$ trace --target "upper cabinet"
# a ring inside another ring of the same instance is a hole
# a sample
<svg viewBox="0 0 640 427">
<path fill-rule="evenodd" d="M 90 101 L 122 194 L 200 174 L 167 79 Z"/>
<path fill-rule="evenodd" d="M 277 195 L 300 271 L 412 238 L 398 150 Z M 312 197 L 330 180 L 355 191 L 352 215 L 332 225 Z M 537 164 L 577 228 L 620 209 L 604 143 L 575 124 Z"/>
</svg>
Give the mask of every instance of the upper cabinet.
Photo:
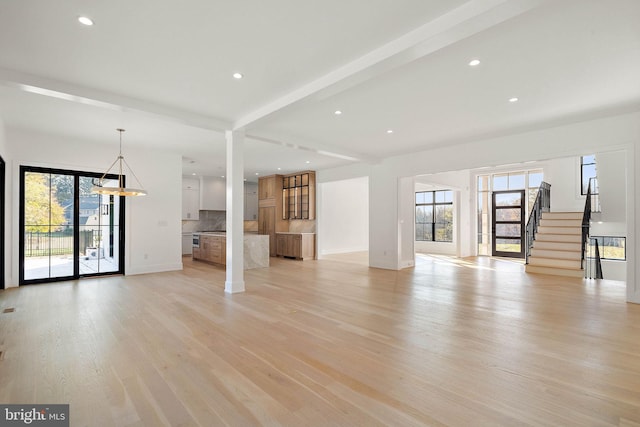
<svg viewBox="0 0 640 427">
<path fill-rule="evenodd" d="M 203 177 L 201 179 L 201 196 L 200 201 L 202 210 L 213 210 L 222 211 L 226 210 L 226 182 L 223 178 Z"/>
<path fill-rule="evenodd" d="M 277 175 L 270 175 L 272 176 L 263 177 L 259 178 L 258 198 L 259 200 L 274 199 L 278 191 L 280 190 L 278 185 L 281 181 L 281 176 Z"/>
<path fill-rule="evenodd" d="M 197 179 L 183 178 L 182 187 L 182 220 L 199 220 L 200 198 L 199 180 Z"/>
<path fill-rule="evenodd" d="M 184 176 L 182 180 L 182 220 L 199 220 L 199 210 L 226 211 L 226 182 L 224 179 L 209 177 L 193 178 Z M 244 187 L 244 220 L 257 220 L 258 214 L 258 185 L 254 183 L 245 182 Z"/>
<path fill-rule="evenodd" d="M 246 182 L 244 188 L 245 192 L 244 207 L 244 220 L 258 220 L 258 184 Z"/>
<path fill-rule="evenodd" d="M 282 189 L 283 199 L 283 219 L 315 219 L 315 172 L 309 171 L 284 176 Z"/>
</svg>

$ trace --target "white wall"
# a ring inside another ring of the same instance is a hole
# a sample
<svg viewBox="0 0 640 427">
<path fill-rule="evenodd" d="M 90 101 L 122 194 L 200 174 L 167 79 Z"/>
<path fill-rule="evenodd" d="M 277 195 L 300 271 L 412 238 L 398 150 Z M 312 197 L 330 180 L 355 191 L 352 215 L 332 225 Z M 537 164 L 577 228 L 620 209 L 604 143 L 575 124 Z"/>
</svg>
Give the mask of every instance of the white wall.
<svg viewBox="0 0 640 427">
<path fill-rule="evenodd" d="M 623 224 L 626 223 L 626 169 L 619 166 L 625 163 L 626 152 L 622 151 L 614 151 L 610 152 L 602 152 L 596 154 L 596 164 L 598 177 L 599 195 L 602 211 L 601 218 L 602 222 Z M 617 231 L 621 233 L 626 233 L 626 226 Z"/>
<path fill-rule="evenodd" d="M 10 273 L 10 258 L 9 254 L 11 249 L 11 236 L 10 227 L 11 215 L 9 207 L 9 203 L 11 191 L 10 181 L 11 169 L 11 165 L 8 156 L 8 152 L 6 143 L 4 122 L 0 116 L 0 154 L 5 162 L 5 199 L 6 203 L 5 212 L 5 241 L 1 242 L 4 247 L 5 277 L 4 278 L 5 286 L 9 287 L 10 279 L 9 281 Z"/>
<path fill-rule="evenodd" d="M 318 248 L 319 257 L 327 254 L 365 251 L 369 250 L 369 188 L 368 177 L 350 179 L 318 184 L 317 191 L 317 226 Z"/>
<path fill-rule="evenodd" d="M 182 269 L 181 254 L 181 195 L 182 161 L 180 155 L 163 151 L 129 148 L 125 146 L 123 154 L 149 194 L 144 197 L 125 198 L 125 274 L 134 274 Z M 8 187 L 13 189 L 9 205 L 12 215 L 9 238 L 18 243 L 19 175 L 19 165 L 48 167 L 93 172 L 104 172 L 117 156 L 117 144 L 107 145 L 86 144 L 84 141 L 13 129 L 6 129 L 6 141 L 12 166 Z M 12 243 L 7 269 L 11 271 L 8 286 L 18 286 L 18 245 Z"/>
<path fill-rule="evenodd" d="M 544 170 L 544 180 L 551 184 L 551 211 L 560 212 L 584 212 L 585 197 L 580 194 L 581 190 L 580 171 L 580 154 L 572 156 L 552 159 L 547 161 Z M 594 154 L 592 153 L 580 153 L 583 154 Z"/>
<path fill-rule="evenodd" d="M 640 202 L 635 193 L 636 186 L 640 186 L 640 176 L 635 172 L 636 164 L 640 165 L 640 153 L 637 147 L 640 143 L 640 112 L 615 116 L 551 127 L 545 129 L 438 148 L 418 153 L 389 158 L 376 165 L 367 167 L 360 165 L 353 167 L 348 166 L 323 171 L 319 176 L 323 182 L 359 176 L 370 176 L 370 265 L 374 267 L 398 269 L 398 207 L 397 182 L 399 177 L 477 168 L 528 161 L 542 161 L 586 154 L 625 150 L 626 165 L 626 197 L 629 204 L 627 210 L 627 255 L 628 259 L 627 278 L 628 300 L 640 303 L 640 288 L 636 282 L 636 277 L 640 277 L 640 264 L 635 261 L 635 255 L 640 249 L 640 240 L 635 235 L 635 230 L 640 228 Z"/>
<path fill-rule="evenodd" d="M 415 265 L 415 177 L 399 177 L 398 182 L 399 191 L 398 198 L 398 217 L 399 251 L 399 259 L 398 264 L 400 268 L 410 267 Z"/>
</svg>

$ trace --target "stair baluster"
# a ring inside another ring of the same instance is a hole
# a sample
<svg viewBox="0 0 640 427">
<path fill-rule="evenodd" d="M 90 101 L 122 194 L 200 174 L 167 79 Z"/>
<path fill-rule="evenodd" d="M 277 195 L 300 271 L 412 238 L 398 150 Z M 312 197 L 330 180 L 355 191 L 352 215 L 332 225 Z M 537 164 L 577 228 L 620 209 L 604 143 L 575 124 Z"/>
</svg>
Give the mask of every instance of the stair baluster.
<svg viewBox="0 0 640 427">
<path fill-rule="evenodd" d="M 525 260 L 527 264 L 535 238 L 543 212 L 550 212 L 550 184 L 543 181 L 541 183 L 537 193 L 536 198 L 530 213 L 526 228 L 526 232 Z"/>
</svg>

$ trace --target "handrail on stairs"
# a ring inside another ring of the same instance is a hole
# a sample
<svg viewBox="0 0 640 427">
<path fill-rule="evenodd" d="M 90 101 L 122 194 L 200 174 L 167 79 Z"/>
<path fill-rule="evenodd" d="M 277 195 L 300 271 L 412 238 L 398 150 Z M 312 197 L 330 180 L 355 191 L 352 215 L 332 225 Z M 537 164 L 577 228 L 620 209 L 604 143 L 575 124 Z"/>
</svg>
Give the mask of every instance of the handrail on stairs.
<svg viewBox="0 0 640 427">
<path fill-rule="evenodd" d="M 588 257 L 587 255 L 589 238 L 592 207 L 592 196 L 597 195 L 599 192 L 592 193 L 592 184 L 597 185 L 597 178 L 591 178 L 589 184 L 586 196 L 582 224 L 582 238 L 581 242 L 582 246 L 581 265 L 585 273 L 585 278 L 599 279 L 603 278 L 599 249 L 596 240 L 595 245 L 595 253 L 593 257 Z M 589 259 L 592 259 L 595 264 L 593 269 L 586 265 Z M 597 202 L 599 205 L 599 200 Z"/>
<path fill-rule="evenodd" d="M 551 185 L 549 183 L 542 181 L 537 193 L 535 201 L 532 208 L 527 222 L 525 240 L 526 238 L 525 251 L 525 259 L 527 264 L 535 238 L 543 212 L 550 212 L 550 189 Z"/>
</svg>

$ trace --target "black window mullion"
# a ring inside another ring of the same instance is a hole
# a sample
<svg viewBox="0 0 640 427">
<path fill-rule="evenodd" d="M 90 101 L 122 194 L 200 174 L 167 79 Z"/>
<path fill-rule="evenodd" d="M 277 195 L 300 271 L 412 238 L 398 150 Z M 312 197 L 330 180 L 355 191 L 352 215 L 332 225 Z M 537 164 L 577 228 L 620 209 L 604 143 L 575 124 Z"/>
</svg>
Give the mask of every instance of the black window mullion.
<svg viewBox="0 0 640 427">
<path fill-rule="evenodd" d="M 74 260 L 77 260 L 74 263 L 74 277 L 79 277 L 80 273 L 80 267 L 79 263 L 80 255 L 79 249 L 80 245 L 80 233 L 79 222 L 80 206 L 79 202 L 80 196 L 80 175 L 75 173 L 74 178 L 74 194 L 73 225 L 74 256 Z"/>
<path fill-rule="evenodd" d="M 444 193 L 452 190 L 434 190 L 430 191 L 419 192 L 415 194 L 427 193 L 431 193 L 431 202 L 421 203 L 415 203 L 416 208 L 422 206 L 431 208 L 431 215 L 430 222 L 416 222 L 415 225 L 420 224 L 424 225 L 429 224 L 431 231 L 431 236 L 429 240 L 423 239 L 420 241 L 430 241 L 434 242 L 441 241 L 436 239 L 437 217 L 437 208 L 440 207 L 452 206 L 454 201 L 437 202 L 436 199 L 437 193 Z M 451 240 L 441 240 L 444 242 L 451 242 Z M 447 224 L 444 221 L 443 224 Z"/>
</svg>

